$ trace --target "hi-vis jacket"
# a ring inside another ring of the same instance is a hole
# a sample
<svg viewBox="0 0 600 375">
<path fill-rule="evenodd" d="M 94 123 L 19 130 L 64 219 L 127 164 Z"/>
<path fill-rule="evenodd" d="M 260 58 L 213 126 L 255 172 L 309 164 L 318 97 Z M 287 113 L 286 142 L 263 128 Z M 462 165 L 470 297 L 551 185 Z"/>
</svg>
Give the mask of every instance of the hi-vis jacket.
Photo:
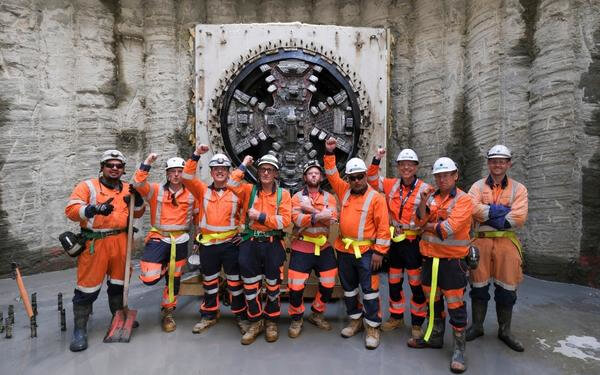
<svg viewBox="0 0 600 375">
<path fill-rule="evenodd" d="M 312 196 L 306 187 L 302 190 L 297 192 L 292 198 L 292 220 L 294 224 L 294 232 L 300 240 L 303 236 L 316 237 L 324 236 L 326 239 L 329 235 L 330 225 L 329 219 L 325 222 L 321 221 L 315 221 L 312 214 L 303 212 L 301 206 L 302 200 L 308 199 L 316 210 L 320 211 L 326 208 L 330 209 L 333 213 L 332 217 L 337 220 L 337 204 L 334 196 L 326 191 L 320 189 L 316 195 Z M 315 247 L 313 243 L 299 240 L 295 240 L 292 244 L 292 249 L 305 252 L 313 252 Z M 330 245 L 326 243 L 319 247 L 324 248 Z"/>
<path fill-rule="evenodd" d="M 262 213 L 258 220 L 249 220 L 248 225 L 248 229 L 264 232 L 275 230 L 282 230 L 291 223 L 291 199 L 289 191 L 282 189 L 280 206 L 277 208 L 277 190 L 274 184 L 274 191 L 266 191 L 257 186 L 257 192 L 252 207 Z M 240 165 L 240 169 L 237 169 L 232 172 L 228 181 L 227 186 L 239 199 L 242 207 L 241 218 L 245 218 L 250 200 L 252 190 L 254 185 L 243 182 L 245 166 Z"/>
<path fill-rule="evenodd" d="M 406 229 L 415 230 L 410 224 L 415 222 L 415 217 L 417 208 L 420 202 L 420 193 L 430 186 L 422 180 L 415 177 L 413 184 L 409 186 L 403 186 L 401 178 L 386 178 L 379 176 L 379 165 L 374 162 L 369 167 L 367 173 L 368 182 L 372 187 L 385 195 L 386 200 L 390 217 L 390 224 L 396 227 L 402 227 L 405 231 Z"/>
<path fill-rule="evenodd" d="M 195 176 L 198 162 L 192 159 L 187 159 L 182 175 L 183 183 L 200 202 L 202 207 L 201 218 L 199 225 L 201 233 L 208 242 L 203 245 L 211 245 L 223 243 L 228 241 L 237 234 L 240 223 L 240 218 L 241 206 L 239 198 L 229 190 L 225 189 L 220 193 L 215 189 L 213 185 L 208 186 Z M 210 238 L 210 235 L 223 234 L 217 238 Z"/>
<path fill-rule="evenodd" d="M 424 232 L 421 237 L 420 248 L 421 254 L 428 257 L 449 258 L 461 258 L 467 255 L 470 242 L 470 231 L 472 220 L 472 216 L 473 204 L 469 195 L 456 187 L 445 197 L 441 196 L 439 190 L 432 195 L 427 203 L 427 212 L 426 217 L 420 218 L 418 214 L 416 224 L 423 227 L 426 223 L 436 223 L 435 229 L 435 233 L 429 232 Z"/>
<path fill-rule="evenodd" d="M 390 245 L 390 238 L 389 221 L 385 197 L 369 186 L 363 195 L 351 194 L 350 185 L 340 177 L 336 165 L 335 155 L 325 154 L 324 159 L 325 172 L 330 183 L 341 204 L 339 224 L 340 236 L 335 240 L 334 248 L 339 251 L 350 253 L 355 253 L 352 246 L 347 246 L 342 239 L 350 239 L 358 241 L 372 241 L 372 245 L 360 245 L 360 254 L 372 249 L 381 254 L 386 254 Z"/>
<path fill-rule="evenodd" d="M 146 241 L 152 238 L 159 238 L 165 242 L 171 242 L 171 235 L 173 235 L 176 243 L 183 243 L 189 240 L 189 231 L 193 222 L 197 222 L 199 210 L 199 205 L 194 197 L 188 189 L 183 188 L 174 193 L 169 188 L 157 183 L 148 183 L 147 179 L 150 166 L 142 164 L 140 168 L 135 172 L 133 185 L 149 204 L 151 213 L 151 224 L 153 228 L 146 237 Z"/>
<path fill-rule="evenodd" d="M 129 184 L 123 181 L 121 190 L 111 189 L 101 184 L 98 178 L 93 179 L 85 180 L 77 185 L 69 198 L 65 211 L 67 217 L 73 221 L 79 222 L 81 227 L 87 229 L 97 232 L 107 232 L 113 230 L 122 230 L 127 229 L 128 213 L 128 205 L 124 202 L 123 198 L 129 195 Z M 88 205 L 93 205 L 105 203 L 109 198 L 113 198 L 112 204 L 114 209 L 109 216 L 96 215 L 91 218 L 87 218 L 84 213 L 85 209 Z M 144 212 L 144 206 L 134 208 L 134 217 L 138 218 L 142 216 Z"/>
<path fill-rule="evenodd" d="M 490 204 L 499 204 L 510 207 L 510 212 L 506 215 L 506 219 L 510 225 L 510 228 L 504 230 L 514 230 L 523 226 L 527 218 L 528 212 L 528 192 L 524 185 L 516 181 L 505 176 L 501 184 L 494 186 L 494 182 L 490 175 L 486 178 L 480 179 L 471 186 L 469 193 L 474 204 L 473 217 L 477 223 L 483 223 L 489 219 L 489 214 Z M 496 231 L 496 229 L 487 225 L 480 225 L 478 231 L 482 232 L 487 231 Z"/>
</svg>

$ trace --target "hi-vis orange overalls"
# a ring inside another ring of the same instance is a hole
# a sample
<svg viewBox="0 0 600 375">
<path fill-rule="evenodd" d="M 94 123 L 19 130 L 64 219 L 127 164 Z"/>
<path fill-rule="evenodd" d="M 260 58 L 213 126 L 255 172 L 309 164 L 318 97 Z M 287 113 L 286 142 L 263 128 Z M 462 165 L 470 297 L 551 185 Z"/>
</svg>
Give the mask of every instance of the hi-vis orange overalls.
<svg viewBox="0 0 600 375">
<path fill-rule="evenodd" d="M 200 308 L 201 316 L 207 319 L 215 319 L 219 310 L 219 277 L 222 267 L 225 273 L 229 295 L 229 302 L 232 312 L 242 319 L 246 319 L 246 305 L 244 300 L 242 282 L 240 278 L 238 257 L 240 248 L 231 241 L 238 233 L 241 206 L 238 197 L 227 189 L 216 189 L 212 183 L 209 187 L 196 177 L 197 160 L 188 159 L 182 174 L 184 184 L 192 193 L 201 204 L 202 210 L 201 220 L 199 225 L 201 234 L 199 235 L 201 267 L 203 276 L 203 285 L 205 292 L 204 300 Z"/>
<path fill-rule="evenodd" d="M 333 213 L 333 218 L 337 220 L 337 204 L 334 196 L 326 191 L 320 190 L 312 195 L 306 187 L 302 190 L 297 192 L 292 198 L 292 220 L 294 224 L 294 239 L 291 245 L 292 250 L 288 270 L 289 304 L 288 312 L 293 320 L 300 320 L 304 312 L 303 294 L 306 282 L 310 275 L 310 272 L 314 269 L 316 275 L 319 279 L 319 288 L 313 301 L 312 311 L 319 313 L 325 313 L 326 304 L 331 298 L 335 284 L 335 278 L 337 274 L 337 266 L 334 251 L 328 241 L 330 222 L 316 221 L 314 214 L 304 213 L 301 206 L 303 200 L 309 201 L 314 209 L 319 212 L 325 208 L 330 209 Z"/>
<path fill-rule="evenodd" d="M 402 321 L 405 309 L 405 299 L 402 285 L 405 267 L 412 293 L 410 307 L 412 325 L 422 325 L 427 313 L 426 300 L 421 284 L 421 276 L 422 256 L 419 249 L 420 233 L 419 229 L 415 224 L 416 211 L 421 199 L 419 194 L 430 186 L 415 176 L 414 182 L 406 187 L 400 178 L 386 178 L 379 176 L 379 166 L 380 160 L 373 158 L 372 164 L 368 167 L 367 176 L 370 185 L 385 195 L 390 219 L 390 231 L 393 231 L 391 247 L 388 253 L 390 265 L 388 274 L 389 292 L 389 310 L 392 317 Z"/>
<path fill-rule="evenodd" d="M 437 275 L 437 285 L 434 298 L 434 310 L 436 318 L 444 319 L 444 303 L 440 296 L 444 295 L 450 317 L 450 323 L 455 329 L 463 330 L 467 323 L 467 312 L 464 303 L 464 293 L 467 283 L 467 264 L 463 258 L 467 255 L 470 241 L 471 216 L 473 205 L 469 195 L 455 187 L 450 193 L 442 197 L 438 189 L 430 198 L 427 204 L 427 216 L 421 219 L 417 213 L 416 224 L 421 227 L 428 223 L 435 223 L 435 232 L 423 232 L 420 243 L 420 250 L 425 259 L 422 272 L 422 287 L 429 303 L 432 286 L 433 269 L 437 258 L 439 263 Z"/>
<path fill-rule="evenodd" d="M 473 217 L 476 224 L 477 238 L 474 243 L 480 249 L 480 259 L 478 268 L 472 271 L 470 275 L 471 288 L 470 295 L 473 300 L 477 299 L 487 302 L 490 298 L 488 289 L 491 281 L 495 286 L 495 304 L 511 307 L 515 304 L 517 286 L 522 280 L 522 263 L 521 244 L 513 231 L 522 227 L 526 220 L 528 212 L 528 196 L 526 187 L 516 181 L 505 176 L 501 184 L 495 185 L 492 178 L 489 176 L 474 183 L 468 192 L 474 203 Z M 509 206 L 510 210 L 505 216 L 504 224 L 501 229 L 490 226 L 490 205 L 495 205 Z"/>
<path fill-rule="evenodd" d="M 240 245 L 239 263 L 247 306 L 247 314 L 250 321 L 254 322 L 264 318 L 275 321 L 280 317 L 280 287 L 285 257 L 285 251 L 283 243 L 283 229 L 291 223 L 291 199 L 288 191 L 277 186 L 271 191 L 264 191 L 259 184 L 255 185 L 242 182 L 245 171 L 243 163 L 239 169 L 232 171 L 227 187 L 239 198 L 242 209 L 242 217 L 246 217 L 246 213 L 251 200 L 254 185 L 256 193 L 252 207 L 261 212 L 260 218 L 256 220 L 249 220 L 246 224 L 246 230 L 243 235 L 244 240 Z M 267 292 L 267 301 L 263 311 L 259 296 L 259 289 L 263 274 L 266 282 Z M 277 207 L 278 195 L 281 201 Z"/>
<path fill-rule="evenodd" d="M 151 215 L 151 229 L 146 237 L 145 249 L 140 261 L 141 274 L 140 279 L 145 285 L 155 285 L 164 275 L 166 283 L 162 296 L 161 307 L 166 308 L 176 308 L 182 270 L 187 260 L 187 252 L 190 230 L 198 219 L 199 205 L 197 201 L 188 189 L 182 188 L 174 193 L 167 184 L 148 183 L 147 179 L 150 166 L 143 163 L 134 175 L 134 186 L 149 204 Z"/>
<path fill-rule="evenodd" d="M 351 193 L 350 185 L 339 176 L 336 165 L 335 155 L 325 154 L 324 159 L 325 172 L 331 186 L 341 203 L 339 226 L 339 235 L 334 244 L 338 257 L 338 267 L 340 279 L 344 292 L 344 299 L 348 315 L 352 319 L 358 319 L 364 315 L 365 323 L 373 327 L 378 327 L 381 323 L 381 317 L 379 291 L 379 276 L 371 271 L 371 259 L 374 251 L 382 255 L 387 254 L 390 244 L 390 238 L 389 221 L 385 199 L 382 195 L 368 185 L 366 192 L 360 195 Z M 362 290 L 364 311 L 359 302 L 359 285 Z"/>
<path fill-rule="evenodd" d="M 104 277 L 107 276 L 107 294 L 116 296 L 123 293 L 127 236 L 128 205 L 123 199 L 129 195 L 129 183 L 123 182 L 114 190 L 101 183 L 98 177 L 79 183 L 72 192 L 65 210 L 66 215 L 70 220 L 79 222 L 83 232 L 89 239 L 86 243 L 86 248 L 79 256 L 77 262 L 77 285 L 75 289 L 73 300 L 73 304 L 91 304 L 97 299 Z M 102 204 L 113 197 L 112 203 L 114 209 L 108 216 L 96 215 L 89 218 L 85 216 L 85 210 L 88 205 Z M 139 218 L 144 214 L 144 206 L 135 207 L 134 217 Z"/>
</svg>

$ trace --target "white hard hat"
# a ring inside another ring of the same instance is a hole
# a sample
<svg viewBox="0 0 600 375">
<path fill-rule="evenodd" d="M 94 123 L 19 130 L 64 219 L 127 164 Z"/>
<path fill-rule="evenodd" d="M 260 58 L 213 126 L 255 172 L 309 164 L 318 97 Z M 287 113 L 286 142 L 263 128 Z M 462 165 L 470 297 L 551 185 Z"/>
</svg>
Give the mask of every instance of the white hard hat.
<svg viewBox="0 0 600 375">
<path fill-rule="evenodd" d="M 443 157 L 436 160 L 433 166 L 433 169 L 432 174 L 436 174 L 446 172 L 456 171 L 457 167 L 454 161 L 451 159 L 447 157 Z"/>
<path fill-rule="evenodd" d="M 270 154 L 267 154 L 263 156 L 258 160 L 257 168 L 264 164 L 268 164 L 273 165 L 278 171 L 279 169 L 279 163 L 276 157 Z"/>
<path fill-rule="evenodd" d="M 346 163 L 345 174 L 353 174 L 357 173 L 366 172 L 367 168 L 365 162 L 359 158 L 352 158 Z"/>
<path fill-rule="evenodd" d="M 210 160 L 208 164 L 209 167 L 216 167 L 218 166 L 231 167 L 231 162 L 227 156 L 223 154 L 219 153 L 213 156 Z"/>
<path fill-rule="evenodd" d="M 413 161 L 418 163 L 419 161 L 416 152 L 411 149 L 404 149 L 400 151 L 396 160 L 397 162 L 402 161 Z"/>
<path fill-rule="evenodd" d="M 511 159 L 511 152 L 506 146 L 502 145 L 495 145 L 488 151 L 487 156 L 488 159 L 495 158 L 504 158 Z"/>
<path fill-rule="evenodd" d="M 172 168 L 184 168 L 185 164 L 185 160 L 179 157 L 173 157 L 167 160 L 165 171 L 166 170 L 168 170 Z"/>
<path fill-rule="evenodd" d="M 103 153 L 101 157 L 101 163 L 103 163 L 109 160 L 118 160 L 122 162 L 124 164 L 126 163 L 126 159 L 124 155 L 120 151 L 113 149 L 112 150 L 108 150 Z"/>
<path fill-rule="evenodd" d="M 323 168 L 317 160 L 309 160 L 308 162 L 304 164 L 303 169 L 303 175 L 311 168 L 315 167 L 319 169 L 321 172 L 322 173 L 324 172 Z"/>
</svg>

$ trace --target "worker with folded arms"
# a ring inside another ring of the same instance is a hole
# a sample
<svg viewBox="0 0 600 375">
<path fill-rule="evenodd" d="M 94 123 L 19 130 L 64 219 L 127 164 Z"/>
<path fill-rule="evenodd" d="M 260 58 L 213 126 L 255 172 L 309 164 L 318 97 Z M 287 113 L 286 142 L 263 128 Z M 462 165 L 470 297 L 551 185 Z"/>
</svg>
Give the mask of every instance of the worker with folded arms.
<svg viewBox="0 0 600 375">
<path fill-rule="evenodd" d="M 424 230 L 420 242 L 420 251 L 425 258 L 422 274 L 422 285 L 429 304 L 429 320 L 427 330 L 423 338 L 411 338 L 407 344 L 413 348 L 442 348 L 445 329 L 444 299 L 445 299 L 453 330 L 454 346 L 450 367 L 451 372 L 460 373 L 466 371 L 465 354 L 465 328 L 467 324 L 467 313 L 464 301 L 464 293 L 467 283 L 467 274 L 468 266 L 464 258 L 469 253 L 472 206 L 471 197 L 455 186 L 459 176 L 457 167 L 453 160 L 444 156 L 434 162 L 433 173 L 437 189 L 430 188 L 422 192 L 415 223 Z"/>
<path fill-rule="evenodd" d="M 520 352 L 524 351 L 523 344 L 513 337 L 511 331 L 512 311 L 517 298 L 516 291 L 523 278 L 521 245 L 514 231 L 524 225 L 528 212 L 528 195 L 525 186 L 507 176 L 512 157 L 510 150 L 505 145 L 495 145 L 488 151 L 487 160 L 489 175 L 473 184 L 468 192 L 474 203 L 473 217 L 476 223 L 477 238 L 474 243 L 480 249 L 480 259 L 478 268 L 470 273 L 472 309 L 472 324 L 467 331 L 467 342 L 483 335 L 483 323 L 485 319 L 489 298 L 489 284 L 493 281 L 498 325 L 498 338 L 513 350 Z"/>
<path fill-rule="evenodd" d="M 74 292 L 73 302 L 74 324 L 73 337 L 70 346 L 70 351 L 81 351 L 87 349 L 87 322 L 92 310 L 92 304 L 98 297 L 103 280 L 107 276 L 107 292 L 110 311 L 114 315 L 117 310 L 123 309 L 123 296 L 126 256 L 128 218 L 131 195 L 135 196 L 134 217 L 139 218 L 144 214 L 144 203 L 142 198 L 129 183 L 120 181 L 125 171 L 126 158 L 119 150 L 107 150 L 102 155 L 100 161 L 100 177 L 83 181 L 77 185 L 70 196 L 65 211 L 67 218 L 80 223 L 82 234 L 86 239 L 85 248 L 77 259 L 77 285 Z"/>
<path fill-rule="evenodd" d="M 379 290 L 379 278 L 377 271 L 381 268 L 383 257 L 388 251 L 390 244 L 389 221 L 385 199 L 382 195 L 368 185 L 366 173 L 367 169 L 364 161 L 358 158 L 351 158 L 346 164 L 345 172 L 348 182 L 344 181 L 340 176 L 336 166 L 336 158 L 334 153 L 337 143 L 336 138 L 328 138 L 325 143 L 326 151 L 324 158 L 325 173 L 332 188 L 341 204 L 339 219 L 339 236 L 333 245 L 337 252 L 339 276 L 344 292 L 344 300 L 350 320 L 350 324 L 340 332 L 343 337 L 348 338 L 358 334 L 366 325 L 365 345 L 367 349 L 375 349 L 379 346 L 381 317 Z M 362 306 L 359 301 L 359 286 L 363 293 Z"/>
<path fill-rule="evenodd" d="M 247 319 L 238 259 L 240 238 L 238 229 L 240 222 L 241 203 L 237 196 L 227 189 L 226 185 L 230 175 L 231 161 L 223 154 L 217 153 L 208 162 L 212 183 L 207 185 L 196 177 L 197 164 L 201 156 L 210 150 L 208 145 L 201 144 L 196 149 L 191 157 L 186 163 L 183 175 L 183 182 L 201 204 L 202 212 L 200 223 L 200 233 L 197 239 L 199 250 L 201 269 L 203 278 L 204 300 L 200 308 L 201 319 L 193 328 L 193 333 L 200 333 L 217 323 L 220 308 L 219 293 L 219 282 L 221 270 L 223 270 L 227 285 L 229 304 L 242 334 L 248 329 L 249 323 Z"/>
<path fill-rule="evenodd" d="M 291 201 L 290 192 L 278 186 L 279 161 L 274 155 L 266 154 L 257 161 L 257 183 L 253 184 L 243 182 L 244 175 L 254 161 L 252 156 L 246 155 L 238 169 L 232 172 L 227 186 L 238 198 L 243 211 L 241 216 L 245 222 L 245 228 L 240 246 L 239 261 L 247 308 L 247 314 L 251 324 L 246 332 L 242 337 L 241 342 L 244 346 L 253 343 L 258 335 L 264 331 L 266 342 L 275 342 L 278 338 L 278 322 L 280 315 L 280 287 L 285 259 L 284 234 L 283 229 L 291 224 Z M 264 275 L 267 299 L 264 309 L 260 300 L 261 282 Z"/>
<path fill-rule="evenodd" d="M 426 299 L 421 286 L 421 276 L 422 256 L 419 249 L 420 231 L 415 224 L 416 210 L 419 204 L 421 193 L 429 188 L 428 184 L 416 176 L 419 164 L 418 155 L 411 149 L 402 149 L 396 159 L 399 178 L 386 178 L 379 175 L 379 165 L 385 153 L 385 148 L 379 147 L 367 172 L 367 178 L 370 185 L 385 195 L 390 219 L 390 230 L 392 234 L 392 240 L 390 249 L 388 253 L 389 259 L 388 281 L 389 287 L 389 304 L 390 318 L 380 326 L 383 331 L 390 331 L 403 326 L 405 306 L 405 299 L 403 290 L 404 270 L 406 271 L 411 292 L 410 308 L 412 329 L 411 337 L 416 339 L 423 337 L 422 325 L 427 314 Z"/>
<path fill-rule="evenodd" d="M 198 202 L 191 193 L 182 183 L 182 174 L 185 161 L 179 157 L 173 157 L 167 160 L 165 169 L 166 177 L 166 183 L 148 183 L 147 178 L 152 165 L 157 160 L 158 154 L 150 153 L 134 175 L 134 186 L 149 204 L 151 216 L 150 220 L 151 228 L 146 237 L 144 250 L 140 262 L 140 280 L 146 285 L 156 285 L 164 276 L 166 285 L 163 290 L 161 304 L 161 325 L 164 332 L 172 332 L 177 328 L 173 313 L 177 305 L 177 297 L 179 292 L 182 270 L 186 263 L 190 229 L 193 230 L 193 221 L 197 222 L 199 211 Z"/>
<path fill-rule="evenodd" d="M 331 223 L 337 220 L 337 204 L 334 195 L 321 189 L 321 183 L 324 177 L 324 170 L 316 160 L 310 160 L 303 167 L 304 188 L 292 196 L 292 221 L 294 225 L 294 239 L 291 244 L 291 254 L 288 268 L 289 312 L 291 320 L 287 335 L 292 338 L 298 337 L 302 331 L 304 308 L 303 295 L 306 282 L 313 269 L 319 280 L 318 290 L 314 298 L 311 308 L 312 312 L 307 321 L 324 330 L 331 330 L 331 326 L 324 316 L 326 305 L 331 298 L 337 273 L 337 265 L 334 250 L 328 242 L 329 231 Z"/>
</svg>

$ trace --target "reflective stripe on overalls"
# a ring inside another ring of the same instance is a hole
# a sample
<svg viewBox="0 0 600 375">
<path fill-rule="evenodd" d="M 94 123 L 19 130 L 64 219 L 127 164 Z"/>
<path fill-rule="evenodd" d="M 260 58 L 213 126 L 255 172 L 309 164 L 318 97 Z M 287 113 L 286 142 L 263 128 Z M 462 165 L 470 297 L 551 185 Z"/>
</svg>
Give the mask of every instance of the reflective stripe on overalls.
<svg viewBox="0 0 600 375">
<path fill-rule="evenodd" d="M 363 204 L 360 218 L 358 227 L 357 238 L 344 237 L 341 239 L 345 246 L 345 250 L 352 246 L 354 251 L 354 254 L 357 259 L 362 257 L 361 255 L 360 246 L 370 245 L 373 244 L 373 241 L 364 239 L 364 233 L 367 216 L 369 207 L 373 197 L 377 194 L 375 190 L 370 190 Z M 344 196 L 341 205 L 343 207 L 349 198 L 351 193 L 350 188 Z"/>
</svg>

